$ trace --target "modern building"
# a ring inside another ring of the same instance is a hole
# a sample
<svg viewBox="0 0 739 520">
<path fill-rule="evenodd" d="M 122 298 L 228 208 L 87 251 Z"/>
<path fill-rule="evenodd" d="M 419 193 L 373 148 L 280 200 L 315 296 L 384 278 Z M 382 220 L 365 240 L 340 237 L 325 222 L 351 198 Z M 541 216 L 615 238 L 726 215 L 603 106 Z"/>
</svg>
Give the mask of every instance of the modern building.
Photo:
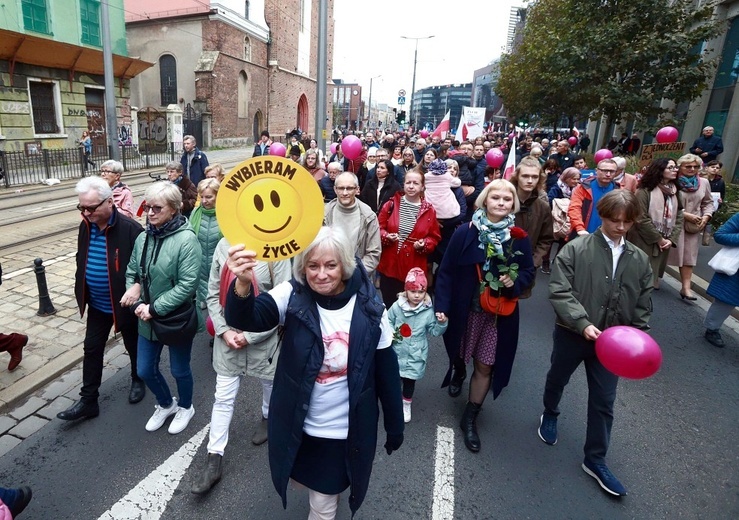
<svg viewBox="0 0 739 520">
<path fill-rule="evenodd" d="M 0 149 L 7 151 L 23 151 L 30 156 L 45 149 L 75 148 L 83 131 L 90 131 L 97 152 L 107 149 L 107 131 L 116 132 L 124 142 L 130 134 L 131 116 L 129 100 L 130 79 L 153 65 L 128 55 L 122 0 L 109 0 L 109 20 L 113 57 L 113 73 L 116 85 L 115 98 L 118 128 L 108 129 L 106 123 L 104 72 L 99 0 L 15 0 L 2 3 L 0 22 Z"/>
<path fill-rule="evenodd" d="M 445 116 L 446 112 L 450 110 L 450 123 L 452 128 L 456 128 L 462 113 L 462 106 L 471 106 L 472 94 L 472 83 L 436 86 L 418 90 L 413 94 L 413 114 L 408 114 L 409 119 L 416 122 L 418 128 L 435 128 Z"/>
<path fill-rule="evenodd" d="M 486 107 L 485 121 L 495 129 L 502 126 L 505 130 L 506 114 L 501 98 L 495 92 L 500 72 L 498 59 L 487 66 L 480 69 L 475 70 L 473 74 L 472 91 L 472 107 Z"/>
<path fill-rule="evenodd" d="M 317 77 L 318 0 L 298 0 L 291 2 L 271 0 L 165 0 L 124 0 L 130 52 L 158 64 L 132 82 L 132 102 L 142 110 L 148 107 L 159 110 L 176 103 L 182 109 L 185 133 L 195 135 L 202 146 L 235 146 L 252 143 L 265 128 L 278 140 L 297 128 L 310 134 L 314 126 Z M 328 0 L 328 76 L 321 81 L 329 82 L 333 49 L 333 0 Z M 327 111 L 331 114 L 330 93 Z"/>
</svg>

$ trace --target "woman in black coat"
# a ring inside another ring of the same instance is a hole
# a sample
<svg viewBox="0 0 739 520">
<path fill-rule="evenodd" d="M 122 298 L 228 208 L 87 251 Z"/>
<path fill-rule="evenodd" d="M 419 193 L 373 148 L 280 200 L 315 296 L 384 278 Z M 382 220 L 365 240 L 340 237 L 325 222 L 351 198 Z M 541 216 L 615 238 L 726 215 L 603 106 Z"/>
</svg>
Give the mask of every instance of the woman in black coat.
<svg viewBox="0 0 739 520">
<path fill-rule="evenodd" d="M 292 479 L 309 488 L 311 514 L 319 518 L 335 518 L 340 493 L 351 485 L 349 503 L 352 513 L 356 512 L 366 495 L 376 448 L 379 412 L 378 399 L 383 407 L 387 454 L 397 450 L 403 442 L 403 421 L 398 361 L 392 345 L 393 334 L 385 309 L 362 265 L 353 255 L 354 248 L 340 231 L 324 226 L 312 244 L 294 258 L 293 279 L 255 297 L 251 289 L 252 269 L 256 264 L 256 253 L 238 245 L 229 250 L 228 267 L 236 277 L 228 292 L 225 313 L 226 323 L 238 329 L 259 332 L 283 325 L 284 336 L 275 376 L 268 420 L 269 458 L 272 480 L 286 507 L 287 483 Z"/>
<path fill-rule="evenodd" d="M 391 160 L 378 161 L 375 170 L 375 175 L 367 181 L 358 198 L 366 204 L 377 214 L 384 204 L 394 196 L 396 192 L 400 192 L 404 189 L 395 178 L 394 173 L 394 166 Z"/>
</svg>

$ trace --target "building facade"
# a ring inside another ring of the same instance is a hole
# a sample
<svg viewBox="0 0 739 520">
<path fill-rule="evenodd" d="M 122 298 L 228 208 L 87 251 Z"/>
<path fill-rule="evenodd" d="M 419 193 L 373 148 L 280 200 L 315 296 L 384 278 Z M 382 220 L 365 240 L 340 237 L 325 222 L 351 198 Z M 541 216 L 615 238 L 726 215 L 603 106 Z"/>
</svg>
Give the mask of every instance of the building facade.
<svg viewBox="0 0 739 520">
<path fill-rule="evenodd" d="M 48 0 L 19 0 L 2 4 L 3 17 L 0 21 L 0 151 L 22 151 L 29 155 L 39 153 L 44 149 L 76 148 L 83 131 L 89 129 L 96 152 L 106 151 L 108 131 L 115 132 L 125 145 L 130 135 L 131 116 L 129 100 L 129 80 L 153 64 L 128 56 L 122 0 L 109 0 L 109 20 L 113 57 L 113 74 L 115 78 L 115 97 L 118 128 L 106 129 L 104 73 L 99 0 L 70 0 L 63 2 Z"/>
<path fill-rule="evenodd" d="M 455 128 L 462 114 L 462 106 L 471 106 L 472 96 L 472 83 L 435 86 L 419 90 L 413 93 L 413 114 L 408 114 L 408 118 L 416 123 L 417 128 L 421 129 L 425 127 L 432 129 L 436 127 L 444 117 L 447 111 L 451 111 L 450 118 L 451 128 Z"/>
<path fill-rule="evenodd" d="M 360 130 L 364 128 L 362 119 L 364 104 L 362 100 L 362 88 L 359 84 L 353 83 L 345 83 L 340 79 L 333 79 L 334 84 L 332 96 L 333 112 L 333 127 L 342 130 Z"/>
<path fill-rule="evenodd" d="M 485 107 L 486 111 L 485 120 L 491 128 L 501 127 L 505 128 L 506 119 L 506 115 L 501 98 L 495 92 L 499 76 L 499 60 L 496 61 L 483 68 L 475 70 L 473 74 L 472 91 L 472 107 Z"/>
<path fill-rule="evenodd" d="M 174 103 L 182 108 L 185 132 L 195 135 L 201 146 L 237 146 L 253 143 L 262 130 L 268 130 L 276 140 L 297 129 L 310 133 L 314 125 L 317 76 L 318 0 L 251 0 L 159 0 L 154 8 L 149 0 L 125 0 L 127 12 L 126 17 L 130 51 L 155 63 L 154 67 L 132 82 L 132 102 L 139 107 L 153 107 L 159 110 Z M 333 0 L 329 0 L 328 69 L 330 78 L 333 41 Z M 328 94 L 328 114 L 332 113 Z"/>
</svg>

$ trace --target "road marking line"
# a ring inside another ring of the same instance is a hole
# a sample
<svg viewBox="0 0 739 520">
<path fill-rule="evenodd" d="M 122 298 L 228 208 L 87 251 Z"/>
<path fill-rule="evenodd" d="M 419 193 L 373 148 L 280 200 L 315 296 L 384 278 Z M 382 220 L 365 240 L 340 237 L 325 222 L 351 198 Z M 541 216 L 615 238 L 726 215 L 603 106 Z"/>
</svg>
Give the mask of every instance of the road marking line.
<svg viewBox="0 0 739 520">
<path fill-rule="evenodd" d="M 161 516 L 192 461 L 209 428 L 208 424 L 137 485 L 125 496 L 100 516 L 98 520 L 133 520 L 137 519 L 158 520 Z"/>
<path fill-rule="evenodd" d="M 455 488 L 454 484 L 454 433 L 453 429 L 441 426 L 437 426 L 435 461 L 435 469 L 433 499 L 432 516 L 432 520 L 450 520 L 454 518 L 454 492 Z"/>
<path fill-rule="evenodd" d="M 54 204 L 51 204 L 34 208 L 27 210 L 27 213 L 37 213 L 50 210 L 61 209 L 70 206 L 76 206 L 79 201 L 77 200 L 69 200 L 71 201 L 66 201 Z"/>
</svg>

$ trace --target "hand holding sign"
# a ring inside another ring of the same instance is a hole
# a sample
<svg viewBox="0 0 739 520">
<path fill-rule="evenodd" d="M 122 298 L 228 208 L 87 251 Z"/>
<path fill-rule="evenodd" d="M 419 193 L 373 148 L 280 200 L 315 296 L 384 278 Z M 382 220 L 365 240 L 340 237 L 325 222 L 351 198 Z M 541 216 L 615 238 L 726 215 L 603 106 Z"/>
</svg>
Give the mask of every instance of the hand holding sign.
<svg viewBox="0 0 739 520">
<path fill-rule="evenodd" d="M 243 249 L 249 248 L 256 259 L 267 261 L 284 260 L 296 255 L 311 243 L 320 229 L 323 219 L 323 198 L 317 183 L 309 172 L 296 163 L 280 157 L 268 156 L 259 156 L 237 164 L 223 180 L 216 203 L 219 226 L 223 234 L 231 244 L 245 244 L 237 258 L 242 262 L 232 268 L 230 259 L 229 267 L 243 283 L 251 284 L 251 275 L 245 273 L 244 265 L 247 260 L 252 261 Z"/>
</svg>

